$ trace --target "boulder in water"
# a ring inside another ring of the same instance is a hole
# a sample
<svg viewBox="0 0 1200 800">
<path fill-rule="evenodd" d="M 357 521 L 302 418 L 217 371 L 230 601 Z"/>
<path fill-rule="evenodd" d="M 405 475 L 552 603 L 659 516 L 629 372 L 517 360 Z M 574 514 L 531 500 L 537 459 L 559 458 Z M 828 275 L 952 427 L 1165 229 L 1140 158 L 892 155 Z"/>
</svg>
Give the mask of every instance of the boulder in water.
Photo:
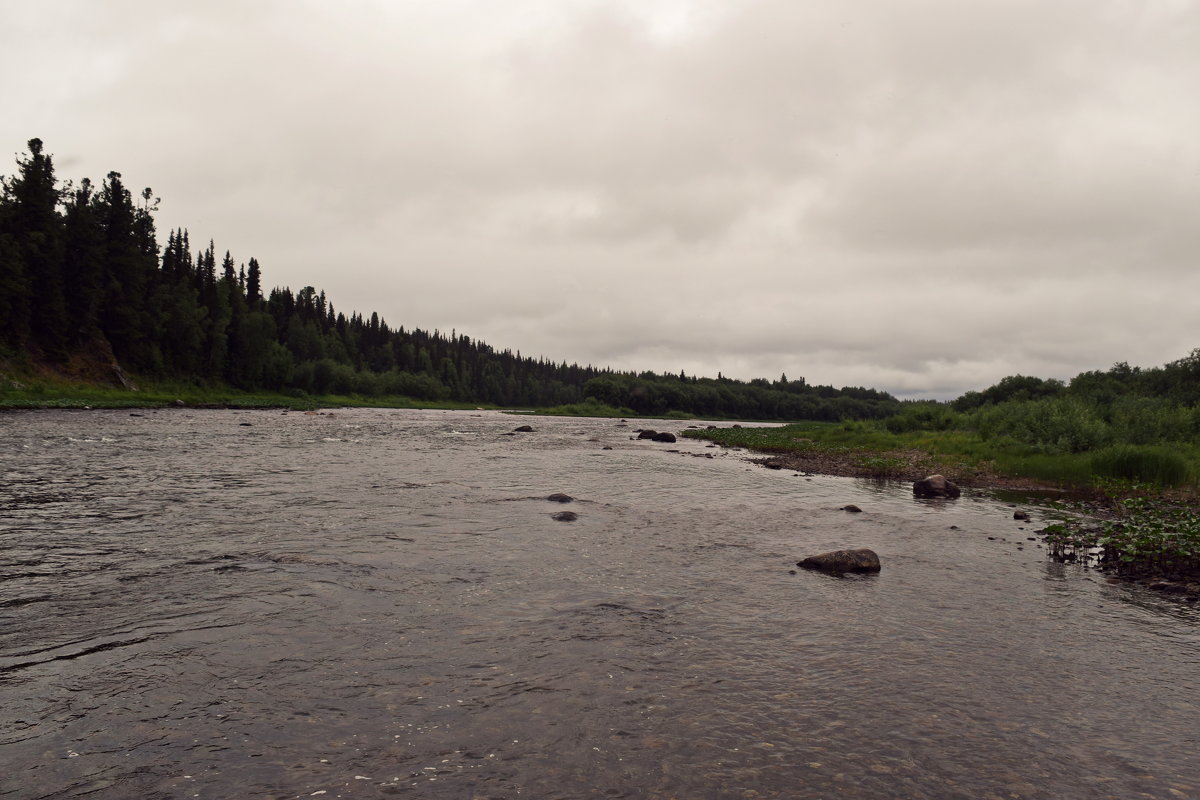
<svg viewBox="0 0 1200 800">
<path fill-rule="evenodd" d="M 872 550 L 865 548 L 833 551 L 808 557 L 798 562 L 797 566 L 808 569 L 840 574 L 848 572 L 862 573 L 879 572 L 881 567 L 878 555 Z"/>
<path fill-rule="evenodd" d="M 548 500 L 554 502 L 565 503 L 572 502 L 574 498 L 564 493 L 554 493 L 545 498 Z"/>
<path fill-rule="evenodd" d="M 913 495 L 918 498 L 958 498 L 961 493 L 958 486 L 938 473 L 914 482 L 913 487 Z"/>
<path fill-rule="evenodd" d="M 535 430 L 529 425 L 523 425 L 514 429 L 514 432 L 532 432 Z"/>
</svg>

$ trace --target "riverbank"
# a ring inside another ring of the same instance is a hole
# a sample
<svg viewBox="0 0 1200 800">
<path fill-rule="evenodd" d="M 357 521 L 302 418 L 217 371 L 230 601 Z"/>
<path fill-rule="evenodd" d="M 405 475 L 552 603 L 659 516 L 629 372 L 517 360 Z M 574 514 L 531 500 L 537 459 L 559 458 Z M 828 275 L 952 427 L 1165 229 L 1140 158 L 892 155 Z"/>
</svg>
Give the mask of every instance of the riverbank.
<svg viewBox="0 0 1200 800">
<path fill-rule="evenodd" d="M 764 454 L 751 460 L 769 469 L 786 469 L 802 473 L 911 482 L 932 474 L 941 474 L 963 487 L 1001 491 L 1033 493 L 1060 520 L 1037 532 L 1052 558 L 1062 563 L 1078 563 L 1099 569 L 1115 577 L 1195 601 L 1200 598 L 1200 507 L 1194 486 L 1165 487 L 1094 478 L 1088 481 L 1055 479 L 1002 472 L 996 461 L 932 446 L 884 449 L 885 438 L 875 438 L 876 450 L 861 443 L 874 433 L 862 426 L 813 424 L 767 428 L 715 427 L 688 429 L 683 435 Z"/>
</svg>

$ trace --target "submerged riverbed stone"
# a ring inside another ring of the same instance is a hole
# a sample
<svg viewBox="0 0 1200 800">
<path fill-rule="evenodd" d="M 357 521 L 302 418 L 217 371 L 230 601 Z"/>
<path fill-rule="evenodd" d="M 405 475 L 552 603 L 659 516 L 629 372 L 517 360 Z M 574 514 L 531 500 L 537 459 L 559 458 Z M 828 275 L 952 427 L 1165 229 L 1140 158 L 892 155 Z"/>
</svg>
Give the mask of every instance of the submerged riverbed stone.
<svg viewBox="0 0 1200 800">
<path fill-rule="evenodd" d="M 529 425 L 523 425 L 514 429 L 514 432 L 532 432 L 535 430 Z"/>
<path fill-rule="evenodd" d="M 877 553 L 867 548 L 852 549 L 833 551 L 808 557 L 798 562 L 797 566 L 808 569 L 840 574 L 847 572 L 878 572 L 882 569 Z"/>
<path fill-rule="evenodd" d="M 576 513 L 568 511 L 562 511 L 551 515 L 554 520 L 564 522 L 568 522 L 577 520 L 578 516 Z"/>
<path fill-rule="evenodd" d="M 913 487 L 914 496 L 920 498 L 956 498 L 960 496 L 961 492 L 958 486 L 938 473 L 914 482 Z"/>
<path fill-rule="evenodd" d="M 553 502 L 566 503 L 572 502 L 574 499 L 573 497 L 564 493 L 554 493 L 549 495 L 546 499 Z"/>
</svg>

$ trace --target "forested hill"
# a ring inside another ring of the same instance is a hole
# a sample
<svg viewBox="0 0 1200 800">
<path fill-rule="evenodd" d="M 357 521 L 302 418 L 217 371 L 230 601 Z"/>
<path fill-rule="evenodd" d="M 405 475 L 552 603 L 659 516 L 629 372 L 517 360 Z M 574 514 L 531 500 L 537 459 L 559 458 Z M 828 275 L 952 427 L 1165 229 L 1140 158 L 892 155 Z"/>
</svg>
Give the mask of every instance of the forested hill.
<svg viewBox="0 0 1200 800">
<path fill-rule="evenodd" d="M 149 188 L 133 196 L 118 172 L 110 172 L 98 188 L 88 179 L 60 185 L 41 140 L 33 139 L 0 193 L 0 351 L 9 359 L 130 384 L 125 374 L 229 385 L 244 389 L 319 394 L 402 395 L 425 400 L 452 400 L 513 406 L 547 406 L 577 403 L 589 399 L 646 414 L 682 411 L 696 416 L 828 420 L 884 417 L 896 411 L 896 399 L 872 389 L 810 386 L 803 380 L 743 381 L 648 373 L 636 374 L 532 358 L 459 335 L 390 326 L 376 314 L 342 313 L 317 288 L 263 290 L 263 274 L 255 257 L 241 264 L 226 251 L 220 256 L 212 241 L 194 252 L 187 230 L 171 231 L 160 248 L 153 217 L 157 202 Z"/>
</svg>

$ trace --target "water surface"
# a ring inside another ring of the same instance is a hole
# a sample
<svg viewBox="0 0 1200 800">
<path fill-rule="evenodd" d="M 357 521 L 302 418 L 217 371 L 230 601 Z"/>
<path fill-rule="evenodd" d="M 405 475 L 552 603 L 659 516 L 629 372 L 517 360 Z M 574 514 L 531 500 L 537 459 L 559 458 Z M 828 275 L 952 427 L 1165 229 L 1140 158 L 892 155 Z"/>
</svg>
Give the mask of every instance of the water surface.
<svg viewBox="0 0 1200 800">
<path fill-rule="evenodd" d="M 913 500 L 906 486 L 764 471 L 735 453 L 685 439 L 674 445 L 632 440 L 639 421 L 515 418 L 493 412 L 351 410 L 320 414 L 175 410 L 20 412 L 0 419 L 0 798 L 347 797 L 518 798 L 1200 798 L 1200 617 L 1195 606 L 1047 560 L 1028 523 L 1015 522 L 1010 505 L 975 494 L 947 502 Z M 885 565 L 879 576 L 839 579 L 790 569 L 804 555 L 845 546 L 871 546 Z M 687 424 L 645 420 L 645 426 L 677 431 Z M 578 498 L 567 506 L 545 500 L 554 491 Z M 579 515 L 572 523 L 552 519 L 564 509 Z M 505 435 L 527 421 L 535 432 Z"/>
</svg>

